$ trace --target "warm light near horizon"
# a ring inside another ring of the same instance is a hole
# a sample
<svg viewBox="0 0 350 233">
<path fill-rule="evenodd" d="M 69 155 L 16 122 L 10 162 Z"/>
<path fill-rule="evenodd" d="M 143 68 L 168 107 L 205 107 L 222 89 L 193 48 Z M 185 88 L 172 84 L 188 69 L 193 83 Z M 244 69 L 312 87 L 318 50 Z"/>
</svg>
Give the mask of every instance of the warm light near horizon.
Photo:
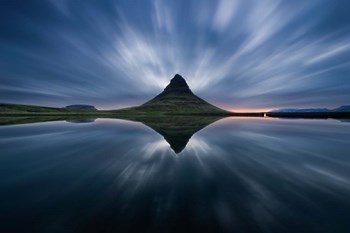
<svg viewBox="0 0 350 233">
<path fill-rule="evenodd" d="M 254 109 L 251 108 L 247 109 L 226 109 L 229 111 L 239 113 L 246 113 L 261 112 L 268 112 L 272 110 L 273 109 L 258 109 L 260 108 Z"/>
</svg>

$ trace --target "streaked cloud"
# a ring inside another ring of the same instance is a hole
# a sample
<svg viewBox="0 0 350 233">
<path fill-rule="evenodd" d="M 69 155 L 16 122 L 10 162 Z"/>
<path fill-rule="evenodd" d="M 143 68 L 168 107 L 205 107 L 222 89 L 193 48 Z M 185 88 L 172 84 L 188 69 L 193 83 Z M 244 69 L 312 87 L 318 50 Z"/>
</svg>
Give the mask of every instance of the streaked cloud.
<svg viewBox="0 0 350 233">
<path fill-rule="evenodd" d="M 220 0 L 217 6 L 217 9 L 214 15 L 213 20 L 213 27 L 219 31 L 221 31 L 225 30 L 230 23 L 236 10 L 237 10 L 239 1 L 235 0 Z"/>
<path fill-rule="evenodd" d="M 161 91 L 176 72 L 182 74 L 196 93 L 215 104 L 231 109 L 270 108 L 290 106 L 315 106 L 334 107 L 347 103 L 350 86 L 347 78 L 350 72 L 347 65 L 350 58 L 350 30 L 348 24 L 350 18 L 343 9 L 350 4 L 345 1 L 338 4 L 324 0 L 318 1 L 297 1 L 289 2 L 270 0 L 228 1 L 146 1 L 138 2 L 105 0 L 98 3 L 87 2 L 83 3 L 66 1 L 28 2 L 12 1 L 2 5 L 0 51 L 2 55 L 0 62 L 1 77 L 0 102 L 11 102 L 56 105 L 60 106 L 77 102 L 88 103 L 103 107 L 118 107 L 139 104 Z M 48 98 L 31 98 L 33 92 Z"/>
</svg>

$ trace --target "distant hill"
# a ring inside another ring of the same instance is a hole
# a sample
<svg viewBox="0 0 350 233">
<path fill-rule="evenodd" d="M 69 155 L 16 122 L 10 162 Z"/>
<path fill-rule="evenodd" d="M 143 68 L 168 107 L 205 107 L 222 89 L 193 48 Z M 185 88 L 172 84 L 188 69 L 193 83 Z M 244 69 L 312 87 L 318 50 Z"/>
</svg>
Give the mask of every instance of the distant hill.
<svg viewBox="0 0 350 233">
<path fill-rule="evenodd" d="M 202 99 L 194 94 L 190 89 L 184 78 L 180 75 L 176 74 L 171 80 L 164 90 L 158 95 L 152 99 L 138 107 L 130 108 L 128 109 L 131 110 L 147 113 L 153 113 L 155 112 L 167 114 L 184 115 L 188 114 L 209 115 L 221 115 L 229 114 L 229 112 L 213 105 Z"/>
<path fill-rule="evenodd" d="M 292 109 L 286 108 L 288 109 L 276 109 L 269 112 L 278 113 L 319 113 L 336 112 L 350 112 L 350 105 L 344 105 L 342 106 L 334 109 L 320 108 L 316 108 L 298 109 Z"/>
<path fill-rule="evenodd" d="M 99 113 L 95 108 L 93 109 L 86 109 L 64 108 L 60 108 L 48 107 L 31 105 L 11 104 L 4 103 L 0 103 L 0 116 L 9 115 L 68 115 L 66 114 L 72 115 L 91 114 L 95 114 Z"/>
<path fill-rule="evenodd" d="M 292 109 L 286 108 L 288 109 L 277 109 L 270 111 L 273 112 L 286 112 L 284 113 L 293 112 L 328 112 L 332 111 L 326 108 L 315 108 L 299 109 Z"/>
<path fill-rule="evenodd" d="M 350 118 L 350 105 L 345 105 L 338 108 L 332 109 L 322 108 L 318 108 L 296 109 L 281 109 L 273 110 L 267 113 L 266 112 L 266 116 L 270 117 L 274 117 L 301 118 L 339 118 L 337 119 L 344 118 Z"/>
<path fill-rule="evenodd" d="M 70 109 L 86 110 L 97 110 L 94 106 L 90 105 L 76 104 L 74 105 L 70 105 L 65 107 L 65 108 Z"/>
<path fill-rule="evenodd" d="M 332 110 L 332 111 L 337 112 L 350 112 L 350 105 L 344 105 L 340 107 Z"/>
</svg>

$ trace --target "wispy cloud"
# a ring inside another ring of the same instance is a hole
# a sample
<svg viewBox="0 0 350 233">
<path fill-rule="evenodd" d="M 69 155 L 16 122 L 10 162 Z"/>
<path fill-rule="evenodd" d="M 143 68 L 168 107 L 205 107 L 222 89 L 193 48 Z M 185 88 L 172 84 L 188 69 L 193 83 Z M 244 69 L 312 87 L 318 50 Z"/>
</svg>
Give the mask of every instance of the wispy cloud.
<svg viewBox="0 0 350 233">
<path fill-rule="evenodd" d="M 238 7 L 239 1 L 233 0 L 235 1 L 227 0 L 220 0 L 217 6 L 217 9 L 214 15 L 213 20 L 213 27 L 220 32 L 224 30 L 228 27 L 232 20 L 233 16 L 235 13 Z"/>
<path fill-rule="evenodd" d="M 0 95 L 2 101 L 15 101 L 29 100 L 27 93 L 37 91 L 33 86 L 45 87 L 57 96 L 63 95 L 71 98 L 104 105 L 125 106 L 125 102 L 141 103 L 147 98 L 161 91 L 175 73 L 181 73 L 195 92 L 213 102 L 231 108 L 239 108 L 281 106 L 300 103 L 315 104 L 319 97 L 319 105 L 334 106 L 346 103 L 350 88 L 345 77 L 350 73 L 349 69 L 344 65 L 350 59 L 350 30 L 340 21 L 348 18 L 338 6 L 327 1 L 297 1 L 289 2 L 270 0 L 231 1 L 227 0 L 214 1 L 179 1 L 173 2 L 156 0 L 139 2 L 119 1 L 105 1 L 101 3 L 73 4 L 68 1 L 42 3 L 38 12 L 39 7 L 30 5 L 21 12 L 13 11 L 4 15 L 12 18 L 11 23 L 2 30 L 0 49 L 7 58 L 14 58 L 1 63 L 2 78 L 2 89 L 9 93 L 16 88 L 23 91 L 22 95 Z M 50 97 L 48 101 L 59 103 L 67 103 L 67 99 Z M 35 14 L 36 18 L 24 25 L 24 19 Z M 323 100 L 325 94 L 334 96 L 328 101 Z M 24 42 L 20 39 L 29 34 L 31 39 Z M 18 28 L 16 33 L 10 28 Z"/>
</svg>

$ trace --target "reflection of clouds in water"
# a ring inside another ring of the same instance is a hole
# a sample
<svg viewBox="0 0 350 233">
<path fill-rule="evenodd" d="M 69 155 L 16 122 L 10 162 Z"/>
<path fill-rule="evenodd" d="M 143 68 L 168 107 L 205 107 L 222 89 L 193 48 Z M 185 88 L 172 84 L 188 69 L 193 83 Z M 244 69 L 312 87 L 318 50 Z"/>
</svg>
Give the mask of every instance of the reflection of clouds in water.
<svg viewBox="0 0 350 233">
<path fill-rule="evenodd" d="M 183 151 L 178 154 L 180 155 L 185 154 L 189 154 L 197 156 L 202 155 L 208 154 L 211 152 L 213 152 L 214 148 L 210 147 L 203 137 L 195 136 L 191 138 Z M 163 138 L 159 139 L 156 139 L 156 141 L 146 143 L 146 144 L 141 150 L 143 153 L 143 157 L 148 157 L 152 156 L 156 154 L 165 154 L 174 155 L 175 153 L 171 148 L 169 143 Z"/>
<path fill-rule="evenodd" d="M 202 173 L 203 176 L 212 176 L 210 168 L 205 160 L 202 159 L 205 157 L 211 157 L 216 150 L 217 153 L 220 149 L 209 145 L 206 141 L 204 137 L 195 136 L 191 138 L 185 149 L 181 153 L 177 154 L 173 151 L 168 143 L 157 135 L 151 135 L 145 134 L 144 137 L 138 139 L 139 141 L 130 146 L 123 156 L 113 161 L 108 168 L 110 175 L 115 176 L 115 180 L 114 185 L 123 190 L 124 196 L 127 199 L 131 201 L 131 198 L 139 192 L 144 192 L 149 184 L 156 185 L 162 183 L 170 183 L 176 180 L 182 182 L 178 174 L 184 165 L 190 160 L 195 171 Z M 171 200 L 163 200 L 168 205 L 172 205 Z"/>
<path fill-rule="evenodd" d="M 170 146 L 162 137 L 162 139 L 155 140 L 157 141 L 147 143 L 141 150 L 143 153 L 143 157 L 149 157 L 157 153 L 164 154 L 170 151 Z"/>
<path fill-rule="evenodd" d="M 349 167 L 349 163 L 329 155 L 330 149 L 322 143 L 331 140 L 335 143 L 341 144 L 345 142 L 343 137 L 330 139 L 326 132 L 337 132 L 333 127 L 325 127 L 319 128 L 316 123 L 310 128 L 302 122 L 281 122 L 285 127 L 290 129 L 280 130 L 279 122 L 269 122 L 260 120 L 242 125 L 234 125 L 235 121 L 228 121 L 226 127 L 211 127 L 211 132 L 199 133 L 192 137 L 183 152 L 176 156 L 166 141 L 162 137 L 139 148 L 134 148 L 133 154 L 137 150 L 139 155 L 133 166 L 127 166 L 125 170 L 130 170 L 128 174 L 133 174 L 134 179 L 146 180 L 153 175 L 160 174 L 165 163 L 172 163 L 168 157 L 179 160 L 179 163 L 190 160 L 199 172 L 204 176 L 213 176 L 216 172 L 212 170 L 214 164 L 227 169 L 227 176 L 232 176 L 244 183 L 248 191 L 254 194 L 252 211 L 262 212 L 261 208 L 266 208 L 275 211 L 288 208 L 281 208 L 283 201 L 273 193 L 277 191 L 270 188 L 267 182 L 263 180 L 264 175 L 277 182 L 286 183 L 296 196 L 303 196 L 303 186 L 325 192 L 331 193 L 349 191 L 346 187 L 349 182 L 349 174 L 345 171 Z M 312 203 L 312 198 L 305 194 L 304 199 Z M 324 122 L 319 121 L 319 125 Z M 325 134 L 320 135 L 321 131 Z"/>
<path fill-rule="evenodd" d="M 348 145 L 349 135 L 345 125 L 335 121 L 313 120 L 282 120 L 266 121 L 259 119 L 243 120 L 231 118 L 211 127 L 211 132 L 205 135 L 208 145 L 217 147 L 223 150 L 215 159 L 202 156 L 202 161 L 212 167 L 219 162 L 222 170 L 228 169 L 226 176 L 234 180 L 240 180 L 245 186 L 240 190 L 245 190 L 247 199 L 244 208 L 250 212 L 251 216 L 255 216 L 255 220 L 263 229 L 272 222 L 276 223 L 286 216 L 298 216 L 300 208 L 295 206 L 304 203 L 305 213 L 318 208 L 322 215 L 328 216 L 323 211 L 326 206 L 318 202 L 327 201 L 327 197 L 333 199 L 332 201 L 350 203 L 345 198 L 350 192 L 349 186 L 350 176 L 349 172 L 350 168 L 347 154 L 350 149 Z M 229 201 L 222 200 L 229 206 Z M 223 212 L 229 212 L 226 208 Z M 243 199 L 238 196 L 234 198 Z"/>
<path fill-rule="evenodd" d="M 207 154 L 213 151 L 214 149 L 208 145 L 208 144 L 205 140 L 205 138 L 199 136 L 195 136 L 191 138 L 184 151 L 184 153 L 187 153 L 192 154 L 196 156 Z"/>
<path fill-rule="evenodd" d="M 149 176 L 153 174 L 158 174 L 162 171 L 164 164 L 168 162 L 181 156 L 188 156 L 195 157 L 200 165 L 202 160 L 201 157 L 206 155 L 210 155 L 210 152 L 213 152 L 214 148 L 211 147 L 206 143 L 204 138 L 198 137 L 191 138 L 184 151 L 177 155 L 170 147 L 170 145 L 162 138 L 156 137 L 153 142 L 148 142 L 144 145 L 140 147 L 135 147 L 126 153 L 131 154 L 138 154 L 137 158 L 131 160 L 129 164 L 125 166 L 120 174 L 120 178 L 124 180 L 130 179 L 134 181 L 138 180 L 139 182 L 146 181 Z"/>
<path fill-rule="evenodd" d="M 25 193 L 28 198 L 37 202 L 25 201 L 29 207 L 43 208 L 40 204 L 45 201 L 55 206 L 61 197 L 73 202 L 80 200 L 88 211 L 83 213 L 76 209 L 68 209 L 58 216 L 68 220 L 78 216 L 95 215 L 101 219 L 101 224 L 112 226 L 119 221 L 131 226 L 137 223 L 152 224 L 160 228 L 170 222 L 176 224 L 186 221 L 195 225 L 205 223 L 208 231 L 219 228 L 226 232 L 240 231 L 253 232 L 282 232 L 297 225 L 301 227 L 299 232 L 332 232 L 335 225 L 342 227 L 347 223 L 345 211 L 350 209 L 348 197 L 350 193 L 349 133 L 349 125 L 336 121 L 307 120 L 249 119 L 230 118 L 213 125 L 195 134 L 181 153 L 176 155 L 163 137 L 145 128 L 140 124 L 100 121 L 90 124 L 47 123 L 0 128 L 0 147 L 3 151 L 0 165 L 7 169 L 7 175 L 0 181 L 0 185 L 10 191 L 14 189 L 11 184 L 18 188 L 22 183 L 23 187 L 35 187 Z M 39 191 L 33 184 L 43 182 Z M 31 145 L 16 148 L 13 145 Z M 52 192 L 57 189 L 58 184 L 61 192 Z M 22 213 L 19 206 L 16 214 Z M 10 183 L 12 177 L 16 184 Z M 73 197 L 76 192 L 79 197 Z"/>
</svg>

